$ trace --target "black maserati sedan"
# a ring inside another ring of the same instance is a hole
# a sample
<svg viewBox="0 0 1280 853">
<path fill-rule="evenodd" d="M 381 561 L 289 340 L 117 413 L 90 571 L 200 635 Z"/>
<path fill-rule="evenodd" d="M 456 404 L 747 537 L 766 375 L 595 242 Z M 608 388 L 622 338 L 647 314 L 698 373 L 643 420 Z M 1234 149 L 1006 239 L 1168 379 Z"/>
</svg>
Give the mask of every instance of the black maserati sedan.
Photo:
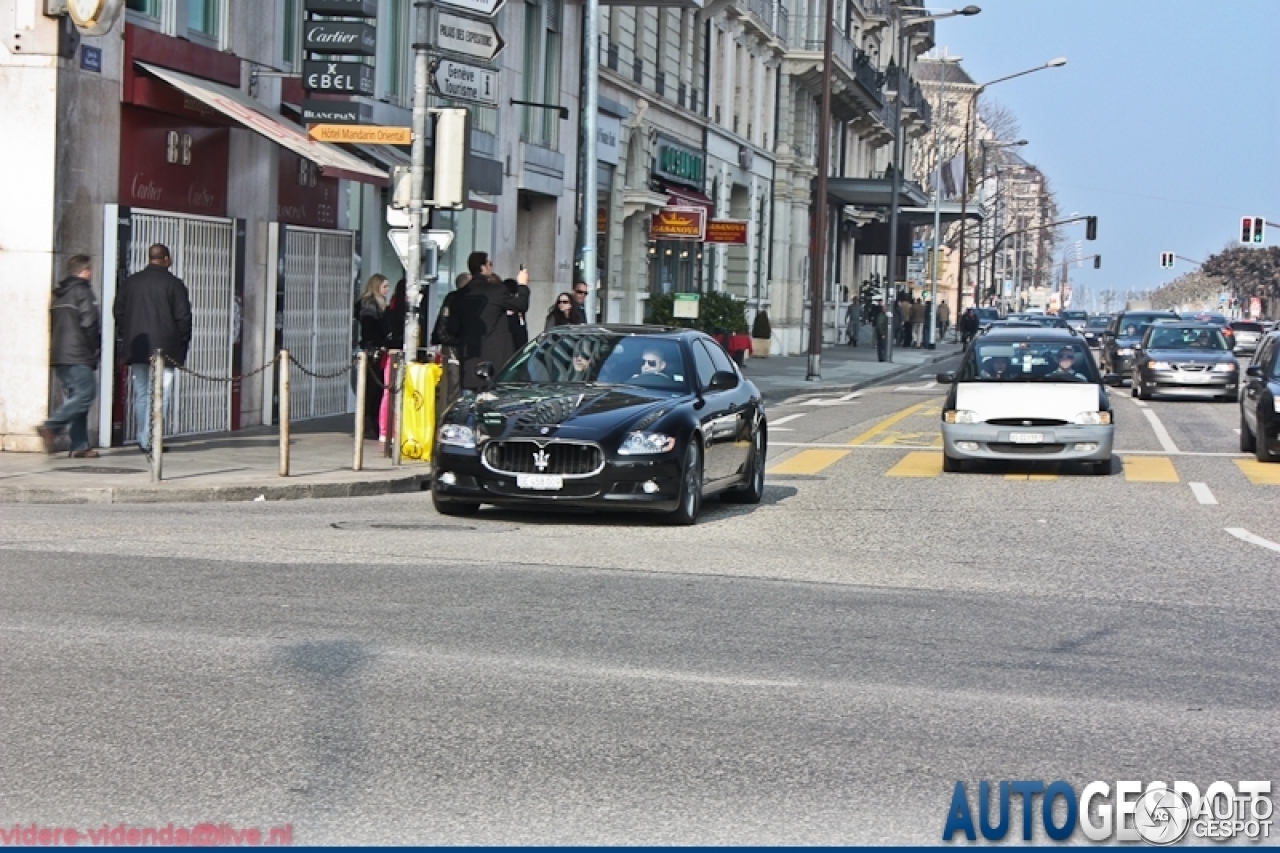
<svg viewBox="0 0 1280 853">
<path fill-rule="evenodd" d="M 713 338 L 699 332 L 662 326 L 556 326 L 529 343 L 477 393 L 467 392 L 440 417 L 432 458 L 432 500 L 438 513 L 470 516 L 483 504 L 517 507 L 570 507 L 662 513 L 674 524 L 695 524 L 704 499 L 715 494 L 729 502 L 758 503 L 763 495 L 768 429 L 761 393 Z"/>
</svg>

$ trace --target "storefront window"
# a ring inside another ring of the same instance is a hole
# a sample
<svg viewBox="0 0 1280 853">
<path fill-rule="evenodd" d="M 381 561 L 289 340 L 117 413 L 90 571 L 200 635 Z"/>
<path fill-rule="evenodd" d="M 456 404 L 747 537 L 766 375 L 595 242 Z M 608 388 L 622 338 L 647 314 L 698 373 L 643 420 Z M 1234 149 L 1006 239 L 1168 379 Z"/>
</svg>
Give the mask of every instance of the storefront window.
<svg viewBox="0 0 1280 853">
<path fill-rule="evenodd" d="M 161 0 L 127 0 L 126 7 L 129 10 L 134 11 L 147 16 L 157 18 L 160 16 L 160 6 Z"/>
<path fill-rule="evenodd" d="M 702 292 L 702 244 L 689 241 L 654 241 L 649 244 L 651 279 L 651 292 L 656 294 Z"/>
</svg>

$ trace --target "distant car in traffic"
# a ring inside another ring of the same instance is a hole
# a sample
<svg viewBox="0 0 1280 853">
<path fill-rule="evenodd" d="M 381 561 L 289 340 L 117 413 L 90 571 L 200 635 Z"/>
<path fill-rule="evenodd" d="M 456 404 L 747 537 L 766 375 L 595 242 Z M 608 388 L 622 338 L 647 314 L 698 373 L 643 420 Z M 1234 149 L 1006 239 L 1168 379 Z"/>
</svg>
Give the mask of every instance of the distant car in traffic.
<svg viewBox="0 0 1280 853">
<path fill-rule="evenodd" d="M 991 323 L 1001 319 L 999 310 L 993 307 L 987 306 L 975 308 L 975 312 L 978 318 L 979 330 L 984 329 Z"/>
<path fill-rule="evenodd" d="M 1089 347 L 1095 349 L 1100 348 L 1102 341 L 1102 334 L 1110 322 L 1111 314 L 1090 316 L 1081 333 Z"/>
<path fill-rule="evenodd" d="M 1265 330 L 1261 323 L 1250 321 L 1237 320 L 1230 323 L 1229 327 L 1234 337 L 1234 351 L 1238 353 L 1251 354 L 1256 350 L 1259 341 Z"/>
<path fill-rule="evenodd" d="M 1280 331 L 1271 331 L 1262 338 L 1246 371 L 1240 394 L 1240 451 L 1253 452 L 1258 460 L 1264 462 L 1280 462 Z"/>
<path fill-rule="evenodd" d="M 1177 322 L 1181 319 L 1174 311 L 1136 310 L 1125 310 L 1114 315 L 1102 338 L 1101 367 L 1106 372 L 1124 377 L 1129 374 L 1133 355 L 1133 348 L 1140 340 L 1145 331 L 1145 326 L 1158 322 Z"/>
<path fill-rule="evenodd" d="M 958 373 L 938 373 L 937 382 L 951 384 L 942 411 L 943 471 L 961 471 L 966 463 L 987 460 L 1077 461 L 1087 463 L 1095 474 L 1111 472 L 1114 428 L 1111 404 L 1104 384 L 1118 385 L 1121 377 L 1101 375 L 1081 336 L 1069 330 L 1046 328 L 996 328 L 976 339 L 964 355 Z"/>
<path fill-rule="evenodd" d="M 1065 320 L 1070 327 L 1080 330 L 1086 327 L 1089 321 L 1090 317 L 1087 311 L 1071 309 L 1059 311 L 1058 316 Z"/>
<path fill-rule="evenodd" d="M 1067 321 L 1059 316 L 1033 312 L 1021 312 L 1008 315 L 1007 320 L 1025 322 L 1048 328 L 1071 328 Z"/>
<path fill-rule="evenodd" d="M 1136 345 L 1131 375 L 1133 396 L 1147 400 L 1157 393 L 1174 393 L 1186 395 L 1212 396 L 1218 399 L 1233 401 L 1237 399 L 1239 383 L 1239 369 L 1228 340 L 1215 325 L 1196 323 L 1160 323 L 1149 325 L 1140 343 Z"/>
</svg>

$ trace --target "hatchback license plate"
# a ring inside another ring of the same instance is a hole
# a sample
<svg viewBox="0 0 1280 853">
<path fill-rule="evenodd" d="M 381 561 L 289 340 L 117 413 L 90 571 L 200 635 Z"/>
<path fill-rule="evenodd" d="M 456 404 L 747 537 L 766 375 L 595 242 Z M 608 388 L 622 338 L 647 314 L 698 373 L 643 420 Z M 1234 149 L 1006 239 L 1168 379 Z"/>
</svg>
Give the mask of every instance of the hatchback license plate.
<svg viewBox="0 0 1280 853">
<path fill-rule="evenodd" d="M 563 477 L 556 475 L 518 475 L 516 479 L 517 486 L 523 489 L 545 491 L 563 489 Z"/>
<path fill-rule="evenodd" d="M 1010 434 L 1010 438 L 1011 442 L 1021 444 L 1030 444 L 1043 443 L 1045 436 L 1041 433 L 1030 433 L 1016 432 Z"/>
</svg>

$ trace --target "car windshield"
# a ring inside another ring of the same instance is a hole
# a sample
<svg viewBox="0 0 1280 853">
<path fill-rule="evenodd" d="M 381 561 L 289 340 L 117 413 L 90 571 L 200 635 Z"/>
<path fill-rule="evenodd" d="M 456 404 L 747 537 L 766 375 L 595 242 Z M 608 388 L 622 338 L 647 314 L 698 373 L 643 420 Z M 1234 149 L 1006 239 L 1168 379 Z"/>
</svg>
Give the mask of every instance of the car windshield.
<svg viewBox="0 0 1280 853">
<path fill-rule="evenodd" d="M 1103 316 L 1101 317 L 1091 317 L 1087 322 L 1085 328 L 1092 330 L 1102 330 L 1106 328 L 1110 321 L 1110 317 Z"/>
<path fill-rule="evenodd" d="M 1157 323 L 1170 322 L 1177 322 L 1180 318 L 1171 314 L 1148 315 L 1125 315 L 1121 322 L 1117 333 L 1119 337 L 1130 338 L 1140 338 L 1149 326 Z"/>
<path fill-rule="evenodd" d="M 1068 321 L 1075 320 L 1088 320 L 1088 315 L 1086 311 L 1067 310 L 1060 312 L 1059 316 Z"/>
<path fill-rule="evenodd" d="M 567 327 L 558 327 L 542 334 L 518 353 L 497 378 L 497 383 L 592 383 L 630 385 L 682 393 L 689 390 L 689 373 L 685 368 L 683 353 L 678 340 L 667 336 L 632 335 L 598 329 Z"/>
<path fill-rule="evenodd" d="M 1231 328 L 1237 331 L 1260 333 L 1264 330 L 1261 324 L 1251 322 L 1231 322 Z"/>
<path fill-rule="evenodd" d="M 976 314 L 980 320 L 996 320 L 1000 319 L 999 313 L 996 308 L 988 307 L 980 307 L 975 309 Z"/>
<path fill-rule="evenodd" d="M 1082 343 L 1075 340 L 1005 340 L 1001 341 L 981 341 L 971 348 L 959 378 L 963 380 L 990 382 L 1100 382 L 1092 361 Z"/>
<path fill-rule="evenodd" d="M 1173 350 L 1226 351 L 1230 348 L 1221 332 L 1217 329 L 1203 328 L 1184 328 L 1174 327 L 1164 328 L 1163 324 L 1152 327 L 1149 335 L 1148 350 Z"/>
</svg>

